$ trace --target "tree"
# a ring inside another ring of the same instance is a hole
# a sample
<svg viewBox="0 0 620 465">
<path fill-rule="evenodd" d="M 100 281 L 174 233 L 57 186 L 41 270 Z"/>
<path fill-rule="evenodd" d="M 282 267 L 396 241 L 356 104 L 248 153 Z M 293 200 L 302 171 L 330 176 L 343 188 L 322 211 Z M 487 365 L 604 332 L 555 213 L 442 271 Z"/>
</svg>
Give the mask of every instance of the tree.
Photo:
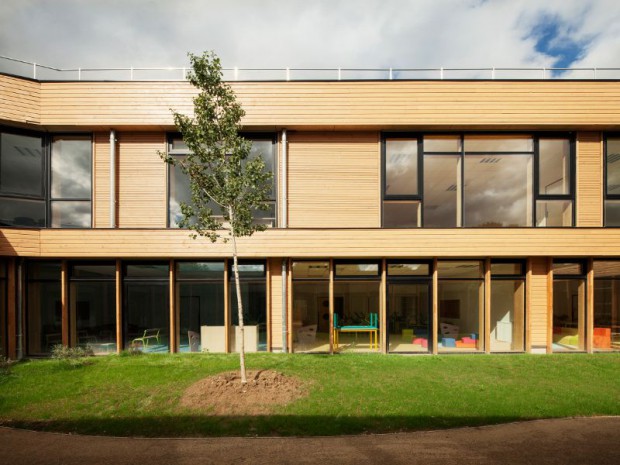
<svg viewBox="0 0 620 465">
<path fill-rule="evenodd" d="M 179 225 L 192 231 L 190 235 L 194 240 L 199 236 L 207 238 L 214 242 L 219 240 L 232 245 L 233 269 L 235 279 L 240 337 L 240 368 L 242 384 L 246 384 L 243 305 L 241 296 L 238 263 L 237 239 L 265 229 L 264 224 L 259 224 L 253 219 L 256 210 L 267 210 L 273 173 L 266 171 L 264 161 L 260 155 L 250 157 L 252 143 L 238 134 L 242 127 L 240 122 L 245 113 L 230 86 L 224 82 L 220 59 L 212 52 L 205 52 L 200 56 L 189 54 L 192 69 L 187 78 L 200 92 L 193 100 L 195 114 L 191 117 L 172 110 L 174 121 L 190 152 L 184 159 L 179 160 L 161 151 L 160 156 L 167 163 L 179 166 L 182 172 L 188 176 L 191 193 L 191 203 L 181 205 L 182 218 Z"/>
</svg>

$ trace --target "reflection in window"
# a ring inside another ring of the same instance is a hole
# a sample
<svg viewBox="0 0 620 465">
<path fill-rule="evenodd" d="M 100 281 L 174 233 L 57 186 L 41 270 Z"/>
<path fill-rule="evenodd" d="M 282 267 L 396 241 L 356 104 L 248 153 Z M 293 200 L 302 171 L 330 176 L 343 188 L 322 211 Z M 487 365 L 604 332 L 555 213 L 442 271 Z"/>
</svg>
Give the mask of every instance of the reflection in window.
<svg viewBox="0 0 620 465">
<path fill-rule="evenodd" d="M 490 333 L 491 331 L 490 348 L 492 352 L 503 352 L 524 351 L 524 317 L 525 295 L 525 279 L 493 279 L 491 286 L 491 315 L 490 320 L 491 324 Z"/>
<path fill-rule="evenodd" d="M 325 278 L 312 280 L 308 279 L 301 280 L 294 277 L 293 284 L 293 301 L 292 318 L 293 346 L 294 352 L 329 352 L 330 348 L 329 333 L 329 281 Z"/>
<path fill-rule="evenodd" d="M 508 227 L 531 226 L 532 220 L 533 193 L 532 188 L 532 155 L 492 155 L 469 155 L 465 157 L 464 196 L 464 225 L 471 227 Z"/>
<path fill-rule="evenodd" d="M 544 195 L 565 195 L 570 194 L 570 143 L 568 139 L 539 139 L 539 194 Z"/>
<path fill-rule="evenodd" d="M 43 157 L 42 138 L 8 133 L 1 133 L 0 138 L 0 193 L 40 197 L 44 196 L 43 187 Z"/>
<path fill-rule="evenodd" d="M 460 226 L 460 213 L 461 181 L 461 156 L 424 155 L 424 200 L 423 204 L 424 216 L 424 226 L 428 228 L 447 228 Z"/>
<path fill-rule="evenodd" d="M 0 226 L 45 227 L 45 200 L 33 200 L 8 197 L 6 198 L 0 198 Z"/>
<path fill-rule="evenodd" d="M 388 307 L 387 318 L 389 331 L 388 340 L 389 351 L 397 353 L 426 352 L 432 349 L 431 329 L 429 279 L 419 282 L 388 282 Z"/>
<path fill-rule="evenodd" d="M 594 261 L 594 292 L 593 335 L 592 348 L 597 351 L 616 351 L 620 350 L 620 261 Z"/>
<path fill-rule="evenodd" d="M 244 343 L 246 352 L 267 351 L 267 328 L 266 305 L 266 281 L 264 277 L 262 278 L 248 278 L 242 279 L 240 285 L 243 308 L 244 330 Z M 241 345 L 241 334 L 239 328 L 239 324 L 237 298 L 236 286 L 233 277 L 229 284 L 230 292 L 231 326 L 229 335 L 230 339 L 231 351 L 235 352 L 239 352 Z"/>
<path fill-rule="evenodd" d="M 386 174 L 385 181 L 385 195 L 414 195 L 418 193 L 418 144 L 417 139 L 388 139 L 385 143 L 385 170 Z"/>
<path fill-rule="evenodd" d="M 28 355 L 39 355 L 51 353 L 53 346 L 62 343 L 62 313 L 61 290 L 61 262 L 29 262 L 27 269 L 27 351 Z"/>
<path fill-rule="evenodd" d="M 465 152 L 532 152 L 534 147 L 533 142 L 533 137 L 528 135 L 513 135 L 509 136 L 501 135 L 465 135 L 464 148 Z"/>
<path fill-rule="evenodd" d="M 546 201 L 536 201 L 536 226 L 541 227 L 563 227 L 572 226 L 572 201 L 556 200 L 550 200 Z"/>
<path fill-rule="evenodd" d="M 606 174 L 605 187 L 606 191 L 605 210 L 605 226 L 620 226 L 620 138 L 608 138 L 606 141 Z"/>
<path fill-rule="evenodd" d="M 559 279 L 554 276 L 553 289 L 553 351 L 585 350 L 585 279 L 581 278 L 561 278 Z"/>
<path fill-rule="evenodd" d="M 6 357 L 6 353 L 5 349 L 7 345 L 6 336 L 7 336 L 6 321 L 7 314 L 6 313 L 7 284 L 6 277 L 6 263 L 0 261 L 0 356 Z"/>
<path fill-rule="evenodd" d="M 421 205 L 419 201 L 384 201 L 383 206 L 383 226 L 386 228 L 418 228 L 421 224 Z"/>
</svg>

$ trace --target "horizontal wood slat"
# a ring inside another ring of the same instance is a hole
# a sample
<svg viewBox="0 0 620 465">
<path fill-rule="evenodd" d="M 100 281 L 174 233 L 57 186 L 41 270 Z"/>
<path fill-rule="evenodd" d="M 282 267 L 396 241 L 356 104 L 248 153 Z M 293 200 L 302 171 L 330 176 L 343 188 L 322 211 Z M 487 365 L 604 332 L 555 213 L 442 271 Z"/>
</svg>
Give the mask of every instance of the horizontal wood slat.
<svg viewBox="0 0 620 465">
<path fill-rule="evenodd" d="M 380 170 L 379 133 L 291 133 L 289 137 L 288 176 L 289 226 L 295 227 L 380 227 Z"/>
<path fill-rule="evenodd" d="M 40 83 L 4 75 L 0 75 L 0 120 L 5 120 L 9 122 L 14 122 L 36 124 L 40 124 Z"/>
<path fill-rule="evenodd" d="M 535 347 L 545 347 L 547 343 L 547 321 L 548 317 L 547 312 L 547 258 L 543 257 L 537 257 L 532 259 L 532 274 L 530 282 L 531 287 L 530 292 L 531 299 L 529 304 L 530 334 L 531 345 Z"/>
<path fill-rule="evenodd" d="M 577 138 L 577 226 L 591 227 L 602 226 L 603 222 L 603 158 L 601 138 L 601 134 L 597 132 L 578 132 Z"/>
<path fill-rule="evenodd" d="M 231 84 L 247 113 L 243 123 L 247 126 L 321 127 L 354 126 L 380 128 L 403 127 L 415 125 L 422 127 L 448 126 L 455 128 L 508 126 L 537 128 L 582 125 L 595 127 L 620 125 L 620 113 L 616 111 L 620 101 L 620 83 L 605 81 L 394 81 L 346 82 L 244 82 Z M 141 126 L 150 125 L 173 126 L 170 108 L 187 114 L 191 113 L 194 90 L 187 82 L 43 82 L 41 86 L 41 124 L 53 126 Z"/>
<path fill-rule="evenodd" d="M 275 229 L 257 233 L 249 238 L 238 240 L 239 252 L 242 257 L 480 257 L 540 257 L 544 256 L 565 257 L 620 257 L 620 229 L 577 228 L 573 229 L 478 229 L 444 230 L 422 229 L 416 230 L 346 229 Z M 161 257 L 165 258 L 184 257 L 230 257 L 230 244 L 212 243 L 207 240 L 192 240 L 186 230 L 160 229 L 125 229 L 121 230 L 99 229 L 75 230 L 45 229 L 40 231 L 0 229 L 0 248 L 4 255 L 39 255 L 45 257 Z"/>
<path fill-rule="evenodd" d="M 93 207 L 93 227 L 110 227 L 110 152 L 109 133 L 94 133 L 94 160 L 93 164 L 94 172 L 94 189 L 93 196 L 94 200 Z"/>
</svg>

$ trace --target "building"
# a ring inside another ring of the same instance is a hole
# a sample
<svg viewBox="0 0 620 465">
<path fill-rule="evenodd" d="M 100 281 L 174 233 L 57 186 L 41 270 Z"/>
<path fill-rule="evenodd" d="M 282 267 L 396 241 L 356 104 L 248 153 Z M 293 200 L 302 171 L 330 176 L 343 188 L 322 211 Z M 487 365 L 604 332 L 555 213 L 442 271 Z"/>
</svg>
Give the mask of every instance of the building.
<svg viewBox="0 0 620 465">
<path fill-rule="evenodd" d="M 240 81 L 231 83 L 245 109 L 244 129 L 275 172 L 273 210 L 262 219 L 273 227 L 240 242 L 242 290 L 246 304 L 247 346 L 251 350 L 308 352 L 375 351 L 407 353 L 605 351 L 620 350 L 620 83 L 616 80 L 385 80 L 333 81 Z M 183 157 L 184 145 L 175 132 L 169 108 L 191 113 L 194 90 L 186 81 L 54 81 L 2 74 L 0 78 L 0 335 L 3 353 L 12 358 L 46 355 L 54 344 L 91 345 L 98 354 L 112 353 L 132 346 L 147 351 L 235 351 L 238 338 L 228 245 L 193 239 L 176 227 L 180 202 L 187 198 L 187 183 L 177 171 L 161 162 L 158 149 Z"/>
</svg>

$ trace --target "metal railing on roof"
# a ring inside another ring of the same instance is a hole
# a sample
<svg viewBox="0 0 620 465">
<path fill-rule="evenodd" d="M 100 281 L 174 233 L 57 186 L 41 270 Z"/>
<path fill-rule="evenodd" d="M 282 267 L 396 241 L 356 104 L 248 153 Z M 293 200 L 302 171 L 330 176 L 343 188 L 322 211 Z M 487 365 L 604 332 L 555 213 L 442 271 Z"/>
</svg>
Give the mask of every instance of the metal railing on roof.
<svg viewBox="0 0 620 465">
<path fill-rule="evenodd" d="M 329 81 L 354 80 L 575 80 L 620 79 L 620 68 L 575 67 L 557 68 L 498 67 L 480 68 L 292 68 L 235 68 L 223 68 L 224 78 L 228 81 Z M 141 67 L 119 68 L 59 68 L 0 55 L 0 72 L 38 80 L 61 81 L 185 81 L 190 67 Z"/>
</svg>

